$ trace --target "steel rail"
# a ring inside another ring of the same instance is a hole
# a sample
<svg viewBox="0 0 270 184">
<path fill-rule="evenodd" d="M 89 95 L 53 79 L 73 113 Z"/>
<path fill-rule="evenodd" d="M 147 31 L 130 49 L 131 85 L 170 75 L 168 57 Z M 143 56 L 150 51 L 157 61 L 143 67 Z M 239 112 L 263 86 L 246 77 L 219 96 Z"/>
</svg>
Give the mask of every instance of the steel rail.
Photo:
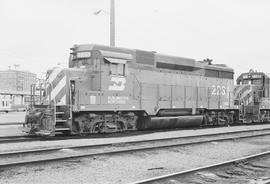
<svg viewBox="0 0 270 184">
<path fill-rule="evenodd" d="M 195 141 L 183 142 L 181 143 L 167 144 L 155 146 L 148 146 L 140 145 L 136 148 L 129 149 L 128 146 L 130 147 L 135 146 L 131 144 L 148 143 L 156 141 L 159 145 L 161 140 L 151 140 L 147 141 L 147 140 L 136 141 L 124 142 L 112 143 L 93 145 L 71 146 L 56 147 L 54 148 L 36 149 L 30 150 L 18 151 L 4 152 L 0 153 L 0 160 L 5 160 L 1 157 L 7 157 L 19 155 L 21 159 L 23 154 L 35 154 L 40 153 L 38 154 L 49 152 L 53 152 L 68 149 L 81 149 L 85 148 L 92 149 L 98 149 L 103 147 L 107 149 L 111 148 L 113 150 L 105 151 L 103 150 L 95 152 L 79 153 L 68 155 L 64 155 L 58 156 L 47 158 L 41 158 L 29 160 L 25 159 L 18 161 L 0 163 L 0 167 L 8 166 L 12 166 L 24 164 L 38 163 L 41 162 L 55 161 L 67 159 L 84 157 L 91 156 L 105 155 L 121 153 L 125 153 L 137 151 L 143 151 L 155 149 L 159 149 L 180 146 L 185 146 L 198 144 L 207 143 L 215 141 L 223 141 L 240 139 L 247 138 L 270 135 L 270 132 L 266 133 L 262 133 L 249 135 L 237 136 L 232 136 L 224 138 L 218 138 L 218 139 L 214 137 L 210 139 Z M 167 142 L 168 140 L 162 140 Z M 199 139 L 202 137 L 198 137 Z M 252 131 L 249 132 L 252 133 Z"/>
<path fill-rule="evenodd" d="M 25 123 L 23 122 L 3 122 L 5 123 L 0 123 L 0 126 L 4 126 L 13 125 L 22 125 Z"/>
<path fill-rule="evenodd" d="M 0 144 L 12 143 L 23 142 L 29 142 L 41 140 L 41 138 L 37 137 L 31 137 L 26 135 L 24 136 L 4 136 L 0 137 Z"/>
<path fill-rule="evenodd" d="M 165 181 L 173 178 L 180 177 L 184 175 L 189 174 L 200 171 L 217 168 L 227 165 L 243 161 L 253 159 L 260 157 L 267 156 L 265 155 L 270 155 L 270 151 L 266 151 L 264 152 L 263 152 L 242 157 L 239 158 L 213 164 L 199 167 L 182 171 L 160 176 L 155 177 L 138 181 L 130 183 L 128 184 L 145 184 L 156 183 L 154 184 L 161 183 L 165 183 L 167 182 Z"/>
</svg>

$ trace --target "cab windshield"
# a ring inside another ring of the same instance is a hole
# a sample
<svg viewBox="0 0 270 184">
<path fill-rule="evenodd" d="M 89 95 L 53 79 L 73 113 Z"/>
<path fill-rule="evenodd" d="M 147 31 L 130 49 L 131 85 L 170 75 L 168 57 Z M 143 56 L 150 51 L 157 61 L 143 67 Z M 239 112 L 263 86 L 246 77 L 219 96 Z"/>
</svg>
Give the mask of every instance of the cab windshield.
<svg viewBox="0 0 270 184">
<path fill-rule="evenodd" d="M 243 84 L 247 84 L 252 85 L 250 84 L 255 85 L 261 85 L 262 83 L 261 79 L 250 79 L 246 80 L 243 80 Z"/>
<path fill-rule="evenodd" d="M 94 59 L 91 57 L 92 55 L 90 51 L 81 52 L 73 53 L 70 56 L 70 63 L 69 67 L 74 68 L 86 68 L 96 70 L 98 70 L 99 62 L 97 58 Z"/>
</svg>

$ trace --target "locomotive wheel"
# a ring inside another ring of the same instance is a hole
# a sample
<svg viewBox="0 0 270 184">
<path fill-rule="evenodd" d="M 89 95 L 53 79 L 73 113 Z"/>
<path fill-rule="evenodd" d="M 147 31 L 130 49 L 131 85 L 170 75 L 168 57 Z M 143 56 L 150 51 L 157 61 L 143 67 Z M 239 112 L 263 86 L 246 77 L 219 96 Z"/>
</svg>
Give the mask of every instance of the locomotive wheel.
<svg viewBox="0 0 270 184">
<path fill-rule="evenodd" d="M 106 132 L 104 124 L 106 122 L 99 122 L 95 124 L 92 129 L 91 133 L 102 133 Z"/>
<path fill-rule="evenodd" d="M 31 135 L 35 135 L 35 132 L 39 131 L 38 130 L 38 128 L 34 127 L 33 126 L 30 130 L 29 134 Z"/>
<path fill-rule="evenodd" d="M 125 130 L 125 126 L 124 126 L 123 122 L 118 121 L 114 123 L 110 123 L 106 124 L 103 120 L 103 122 L 97 122 L 92 128 L 91 134 L 92 133 L 105 133 L 120 132 Z M 116 127 L 113 128 L 109 128 L 110 124 Z"/>
<path fill-rule="evenodd" d="M 124 131 L 125 129 L 124 123 L 119 121 L 117 121 L 118 132 L 119 131 Z"/>
</svg>

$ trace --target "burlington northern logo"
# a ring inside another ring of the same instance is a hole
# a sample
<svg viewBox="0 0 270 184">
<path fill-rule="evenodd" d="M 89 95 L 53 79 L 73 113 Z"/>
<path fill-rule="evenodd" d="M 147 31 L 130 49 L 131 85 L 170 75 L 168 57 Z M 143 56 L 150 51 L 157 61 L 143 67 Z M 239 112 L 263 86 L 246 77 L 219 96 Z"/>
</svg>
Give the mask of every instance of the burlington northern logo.
<svg viewBox="0 0 270 184">
<path fill-rule="evenodd" d="M 112 76 L 110 80 L 112 84 L 110 86 L 109 84 L 108 90 L 113 91 L 124 91 L 125 89 L 126 78 L 122 77 L 120 77 Z"/>
</svg>

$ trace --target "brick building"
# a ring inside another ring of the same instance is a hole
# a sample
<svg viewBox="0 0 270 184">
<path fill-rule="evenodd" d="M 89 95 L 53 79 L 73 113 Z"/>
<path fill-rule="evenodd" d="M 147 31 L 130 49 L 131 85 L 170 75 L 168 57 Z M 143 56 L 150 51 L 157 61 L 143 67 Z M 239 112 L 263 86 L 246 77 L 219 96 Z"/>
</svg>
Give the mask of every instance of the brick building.
<svg viewBox="0 0 270 184">
<path fill-rule="evenodd" d="M 31 84 L 35 84 L 36 82 L 36 78 L 37 78 L 36 74 L 27 71 L 13 70 L 3 70 L 5 71 L 0 71 L 0 108 L 9 108 L 13 105 L 24 105 L 25 103 L 25 97 L 29 96 L 30 94 L 30 88 Z"/>
</svg>

